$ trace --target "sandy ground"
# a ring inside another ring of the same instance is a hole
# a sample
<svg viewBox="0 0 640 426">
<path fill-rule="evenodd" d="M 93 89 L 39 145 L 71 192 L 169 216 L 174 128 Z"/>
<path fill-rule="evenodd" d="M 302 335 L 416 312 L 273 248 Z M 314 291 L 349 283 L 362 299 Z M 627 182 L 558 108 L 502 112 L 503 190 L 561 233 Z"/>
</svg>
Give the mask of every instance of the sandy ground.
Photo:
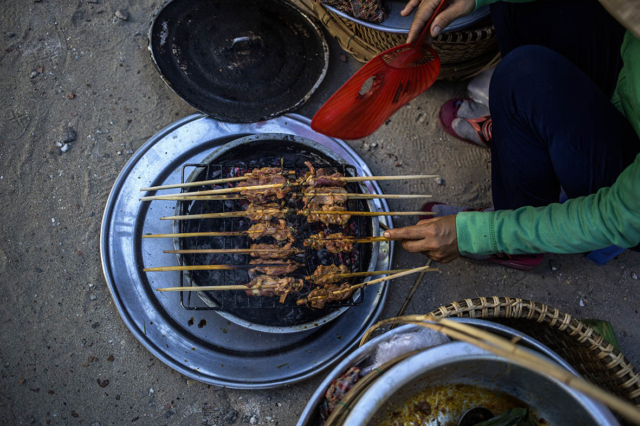
<svg viewBox="0 0 640 426">
<path fill-rule="evenodd" d="M 239 424 L 247 423 L 293 425 L 322 376 L 288 388 L 258 392 L 218 389 L 189 380 L 160 363 L 130 334 L 117 314 L 102 274 L 99 255 L 99 234 L 102 211 L 115 178 L 133 152 L 158 130 L 193 111 L 168 89 L 156 73 L 146 48 L 146 33 L 151 14 L 160 2 L 127 0 L 19 1 L 3 0 L 0 15 L 0 108 L 0 172 L 1 216 L 0 269 L 2 278 L 0 404 L 0 424 L 154 425 Z M 640 363 L 640 334 L 639 297 L 640 254 L 626 252 L 605 267 L 596 267 L 580 255 L 546 257 L 544 265 L 529 274 L 461 259 L 441 267 L 441 273 L 429 275 L 416 294 L 407 313 L 423 313 L 456 300 L 478 296 L 516 296 L 546 303 L 582 318 L 600 318 L 612 321 L 625 355 L 636 365 Z M 465 92 L 465 84 L 441 82 L 397 114 L 371 138 L 350 143 L 368 162 L 375 173 L 440 173 L 445 184 L 415 182 L 409 188 L 390 183 L 383 187 L 390 192 L 433 192 L 434 199 L 480 206 L 490 201 L 488 151 L 470 147 L 445 135 L 437 126 L 436 113 L 441 102 Z M 339 61 L 340 49 L 332 42 L 331 69 L 320 90 L 299 112 L 310 117 L 327 97 L 359 66 L 354 60 Z M 395 315 L 414 279 L 409 278 L 395 282 L 383 316 Z M 397 251 L 395 268 L 424 265 L 425 258 Z M 128 16 L 127 21 L 114 19 L 114 12 L 121 8 Z M 65 153 L 55 144 L 68 141 Z"/>
</svg>

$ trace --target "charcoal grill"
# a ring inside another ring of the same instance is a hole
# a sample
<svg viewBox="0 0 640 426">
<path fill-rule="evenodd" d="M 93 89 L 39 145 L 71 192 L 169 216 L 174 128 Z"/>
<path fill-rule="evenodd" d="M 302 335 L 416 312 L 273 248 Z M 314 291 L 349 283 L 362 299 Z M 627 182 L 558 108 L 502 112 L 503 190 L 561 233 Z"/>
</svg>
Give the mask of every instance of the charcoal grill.
<svg viewBox="0 0 640 426">
<path fill-rule="evenodd" d="M 182 168 L 183 182 L 186 168 L 192 170 L 186 181 L 190 182 L 238 176 L 257 168 L 268 167 L 282 167 L 286 170 L 294 170 L 297 176 L 302 176 L 308 169 L 303 162 L 308 161 L 318 168 L 323 167 L 340 172 L 347 176 L 357 176 L 357 171 L 354 166 L 333 159 L 315 148 L 314 143 L 303 138 L 280 134 L 264 134 L 239 139 L 225 147 L 225 152 L 212 154 L 200 164 L 187 164 Z M 181 292 L 181 305 L 186 309 L 209 309 L 216 310 L 227 319 L 237 324 L 257 330 L 274 333 L 292 333 L 315 328 L 336 318 L 349 307 L 363 302 L 366 289 L 359 289 L 350 300 L 338 303 L 327 304 L 323 310 L 296 306 L 295 297 L 289 296 L 284 304 L 280 304 L 277 297 L 248 297 L 244 292 L 236 291 L 212 292 L 198 292 L 199 297 L 207 304 L 206 308 L 194 306 L 191 292 Z M 323 250 L 318 251 L 307 248 L 303 257 L 296 260 L 306 266 L 290 276 L 299 278 L 312 274 L 318 265 L 344 264 L 354 272 L 373 270 L 375 264 L 373 254 L 378 250 L 379 244 L 358 244 L 355 251 L 350 254 L 332 255 Z M 191 271 L 180 275 L 178 285 L 224 285 L 243 284 L 251 281 L 247 270 L 229 271 Z M 243 218 L 228 218 L 179 221 L 174 221 L 174 232 L 211 232 L 246 231 L 251 225 L 251 221 Z M 173 240 L 177 249 L 209 249 L 249 248 L 251 241 L 248 237 L 225 237 L 219 238 L 199 237 Z M 244 209 L 247 200 L 229 200 L 225 201 L 178 201 L 176 207 L 180 215 L 239 211 Z M 178 255 L 178 262 L 183 265 L 224 264 L 249 264 L 250 255 L 208 254 L 190 255 Z M 377 218 L 356 216 L 344 227 L 332 226 L 330 231 L 358 237 L 378 235 L 379 223 Z M 320 224 L 309 224 L 304 216 L 289 216 L 287 224 L 298 230 L 294 247 L 303 248 L 303 240 L 327 228 Z M 373 211 L 373 204 L 365 200 L 349 199 L 347 211 Z M 349 183 L 346 188 L 351 193 L 368 193 L 367 187 L 359 183 Z M 209 186 L 193 187 L 181 192 L 194 192 L 213 188 Z M 287 206 L 296 209 L 301 208 L 300 202 Z M 351 284 L 362 282 L 363 278 L 353 278 Z M 267 238 L 260 242 L 273 242 Z"/>
<path fill-rule="evenodd" d="M 378 319 L 385 301 L 387 289 L 385 283 L 368 286 L 359 306 L 341 308 L 331 313 L 337 316 L 332 320 L 320 318 L 318 327 L 306 330 L 301 327 L 294 333 L 277 330 L 269 332 L 251 327 L 238 325 L 242 318 L 228 312 L 199 309 L 187 310 L 180 305 L 180 293 L 158 293 L 155 288 L 175 286 L 179 276 L 178 272 L 147 274 L 141 270 L 147 266 L 178 265 L 177 258 L 162 251 L 176 248 L 172 239 L 141 239 L 144 234 L 172 232 L 172 222 L 159 220 L 175 211 L 175 201 L 140 203 L 141 187 L 180 183 L 182 169 L 185 164 L 212 164 L 237 144 L 237 140 L 251 135 L 255 138 L 267 133 L 285 133 L 292 143 L 301 140 L 297 145 L 299 151 L 315 153 L 326 160 L 354 166 L 358 176 L 372 175 L 365 162 L 344 142 L 315 133 L 310 128 L 308 119 L 298 115 L 287 115 L 265 122 L 246 124 L 225 123 L 197 114 L 182 119 L 162 130 L 139 148 L 126 165 L 114 185 L 105 209 L 101 235 L 101 255 L 105 277 L 115 304 L 124 322 L 138 340 L 156 357 L 185 376 L 213 385 L 235 388 L 260 389 L 276 387 L 301 381 L 321 372 L 354 347 L 364 332 Z M 391 269 L 393 243 L 382 242 L 373 249 L 368 269 L 377 270 Z M 390 211 L 385 199 L 370 200 L 370 208 L 380 211 Z M 378 194 L 382 193 L 376 182 L 364 182 L 364 191 Z M 191 297 L 194 307 L 208 308 L 207 304 L 199 297 Z M 390 217 L 378 217 L 381 224 L 392 226 Z M 378 229 L 372 229 L 372 235 L 379 235 Z"/>
</svg>

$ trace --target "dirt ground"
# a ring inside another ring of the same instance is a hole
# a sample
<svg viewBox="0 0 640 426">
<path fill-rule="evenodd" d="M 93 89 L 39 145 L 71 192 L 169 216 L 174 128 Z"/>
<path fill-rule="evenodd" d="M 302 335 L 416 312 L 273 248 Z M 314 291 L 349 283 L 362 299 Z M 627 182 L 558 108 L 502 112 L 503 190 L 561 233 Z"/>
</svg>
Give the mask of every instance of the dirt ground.
<svg viewBox="0 0 640 426">
<path fill-rule="evenodd" d="M 113 304 L 102 273 L 99 254 L 99 234 L 103 208 L 115 178 L 135 150 L 164 126 L 194 111 L 170 91 L 157 75 L 147 50 L 146 33 L 151 15 L 161 2 L 146 0 L 3 0 L 0 15 L 0 127 L 0 167 L 1 221 L 0 265 L 2 289 L 0 369 L 0 424 L 166 425 L 269 424 L 293 425 L 324 374 L 298 385 L 267 391 L 240 391 L 214 388 L 188 379 L 165 366 L 140 345 L 123 324 Z M 409 306 L 408 313 L 423 313 L 459 299 L 491 295 L 521 297 L 552 305 L 579 318 L 598 318 L 611 320 L 625 354 L 636 365 L 640 364 L 640 254 L 627 251 L 604 267 L 594 266 L 581 255 L 547 256 L 542 266 L 527 274 L 463 259 L 440 267 L 441 273 L 428 275 Z M 414 182 L 409 188 L 392 183 L 382 186 L 387 192 L 431 192 L 436 200 L 480 206 L 490 202 L 489 153 L 450 138 L 437 127 L 436 113 L 439 105 L 451 97 L 465 94 L 466 84 L 441 82 L 395 115 L 388 124 L 366 140 L 350 142 L 377 174 L 439 173 L 444 183 Z M 321 88 L 299 112 L 309 117 L 359 65 L 352 59 L 340 61 L 340 48 L 332 41 L 330 71 Z M 383 316 L 395 316 L 414 280 L 409 278 L 394 283 Z M 425 258 L 397 250 L 395 268 L 423 266 Z M 391 202 L 392 208 L 418 208 L 417 202 L 410 205 Z M 121 9 L 128 20 L 113 17 Z M 401 219 L 396 225 L 410 224 L 412 219 Z"/>
</svg>

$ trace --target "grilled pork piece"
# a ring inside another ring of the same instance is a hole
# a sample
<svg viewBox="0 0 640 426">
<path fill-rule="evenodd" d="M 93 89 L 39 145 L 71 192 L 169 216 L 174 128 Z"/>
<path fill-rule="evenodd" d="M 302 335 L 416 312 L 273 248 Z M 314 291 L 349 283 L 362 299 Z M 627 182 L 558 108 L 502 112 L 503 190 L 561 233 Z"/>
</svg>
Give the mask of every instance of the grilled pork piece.
<svg viewBox="0 0 640 426">
<path fill-rule="evenodd" d="M 352 237 L 345 236 L 341 233 L 336 233 L 325 236 L 323 232 L 317 234 L 312 236 L 304 242 L 304 246 L 312 248 L 314 250 L 318 250 L 325 248 L 331 253 L 336 254 L 341 253 L 352 252 L 354 242 L 352 241 Z"/>
<path fill-rule="evenodd" d="M 305 209 L 316 210 L 320 208 L 324 205 L 332 206 L 335 205 L 342 206 L 346 203 L 348 191 L 341 187 L 328 187 L 324 188 L 309 188 L 304 191 L 303 201 Z M 314 195 L 316 194 L 330 194 L 328 195 Z"/>
<path fill-rule="evenodd" d="M 345 265 L 332 265 L 326 266 L 320 265 L 314 272 L 313 276 L 307 278 L 313 278 L 309 281 L 311 281 L 317 286 L 322 287 L 326 287 L 327 285 L 336 284 L 336 283 L 344 280 L 345 279 L 335 275 L 340 274 L 347 274 L 351 272 Z"/>
<path fill-rule="evenodd" d="M 274 266 L 260 266 L 249 270 L 250 277 L 252 278 L 258 273 L 264 274 L 272 276 L 279 276 L 286 275 L 292 273 L 302 266 L 301 264 L 295 262 L 282 260 L 273 260 L 255 259 L 250 262 L 250 264 L 272 265 Z"/>
<path fill-rule="evenodd" d="M 293 243 L 295 240 L 294 234 L 296 230 L 287 226 L 286 220 L 279 219 L 277 225 L 272 222 L 262 222 L 252 225 L 248 231 L 251 239 L 255 240 L 259 238 L 269 236 L 278 241 L 283 241 L 288 240 Z"/>
<path fill-rule="evenodd" d="M 307 172 L 303 178 L 303 182 L 307 184 L 310 187 L 342 187 L 346 185 L 346 181 L 341 173 L 335 173 L 329 176 L 325 169 L 321 168 L 316 171 L 310 162 L 306 161 L 305 164 L 311 171 Z"/>
<path fill-rule="evenodd" d="M 302 210 L 297 213 L 300 215 L 307 216 L 308 223 L 321 222 L 327 225 L 336 225 L 343 226 L 347 224 L 351 217 L 349 214 L 316 214 L 310 213 L 309 214 L 310 210 Z M 323 205 L 319 209 L 314 211 L 345 211 L 345 207 L 337 206 Z"/>
<path fill-rule="evenodd" d="M 248 199 L 251 203 L 262 204 L 266 203 L 275 199 L 282 199 L 289 193 L 290 187 L 286 185 L 287 179 L 282 174 L 282 168 L 270 168 L 266 167 L 261 169 L 255 169 L 249 174 L 244 175 L 249 176 L 248 180 L 238 184 L 237 187 L 242 187 L 275 184 L 282 184 L 283 188 L 271 188 L 259 190 L 243 190 L 240 194 Z"/>
<path fill-rule="evenodd" d="M 328 285 L 323 288 L 319 288 L 312 290 L 306 298 L 297 301 L 298 306 L 305 304 L 314 308 L 320 309 L 324 308 L 325 304 L 337 301 L 342 301 L 351 297 L 353 293 L 353 290 L 344 293 L 336 294 L 332 293 L 335 291 L 344 290 L 350 287 L 350 286 L 347 282 L 339 286 L 337 285 Z"/>
<path fill-rule="evenodd" d="M 246 285 L 250 288 L 246 292 L 247 296 L 280 296 L 280 303 L 284 303 L 286 297 L 290 292 L 295 293 L 300 292 L 304 286 L 302 279 L 295 279 L 291 277 L 278 278 L 267 275 L 262 275 L 257 277 Z"/>
<path fill-rule="evenodd" d="M 274 249 L 278 251 L 264 252 L 251 252 L 250 255 L 261 259 L 285 259 L 293 255 L 296 255 L 304 252 L 304 250 L 296 249 L 291 247 L 292 243 L 288 243 L 281 247 L 276 245 L 270 244 L 252 244 L 250 247 L 251 250 L 264 249 Z"/>
<path fill-rule="evenodd" d="M 283 219 L 291 212 L 287 209 L 283 209 L 279 204 L 275 203 L 268 203 L 260 205 L 256 203 L 252 203 L 247 207 L 246 211 L 250 220 L 261 222 L 262 221 L 269 221 L 273 219 Z"/>
</svg>

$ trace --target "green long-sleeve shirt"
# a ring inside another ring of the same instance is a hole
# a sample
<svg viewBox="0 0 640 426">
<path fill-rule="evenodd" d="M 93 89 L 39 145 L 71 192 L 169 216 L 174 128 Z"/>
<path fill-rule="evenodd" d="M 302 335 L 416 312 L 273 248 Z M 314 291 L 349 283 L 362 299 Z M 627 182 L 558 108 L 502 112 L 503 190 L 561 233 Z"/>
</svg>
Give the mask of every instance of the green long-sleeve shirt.
<svg viewBox="0 0 640 426">
<path fill-rule="evenodd" d="M 554 204 L 544 207 L 523 207 L 519 209 L 490 212 L 464 212 L 457 215 L 456 221 L 459 250 L 461 254 L 482 254 L 503 253 L 514 254 L 551 252 L 556 253 L 579 253 L 614 245 L 628 248 L 640 244 L 640 154 L 633 164 L 626 168 L 611 187 L 601 189 L 595 194 L 570 200 L 562 204 Z M 626 32 L 621 50 L 623 65 L 612 101 L 631 123 L 636 132 L 640 137 L 640 40 L 631 33 Z M 496 0 L 476 0 L 476 8 L 498 1 Z M 510 0 L 514 2 L 523 2 L 528 0 Z"/>
</svg>

